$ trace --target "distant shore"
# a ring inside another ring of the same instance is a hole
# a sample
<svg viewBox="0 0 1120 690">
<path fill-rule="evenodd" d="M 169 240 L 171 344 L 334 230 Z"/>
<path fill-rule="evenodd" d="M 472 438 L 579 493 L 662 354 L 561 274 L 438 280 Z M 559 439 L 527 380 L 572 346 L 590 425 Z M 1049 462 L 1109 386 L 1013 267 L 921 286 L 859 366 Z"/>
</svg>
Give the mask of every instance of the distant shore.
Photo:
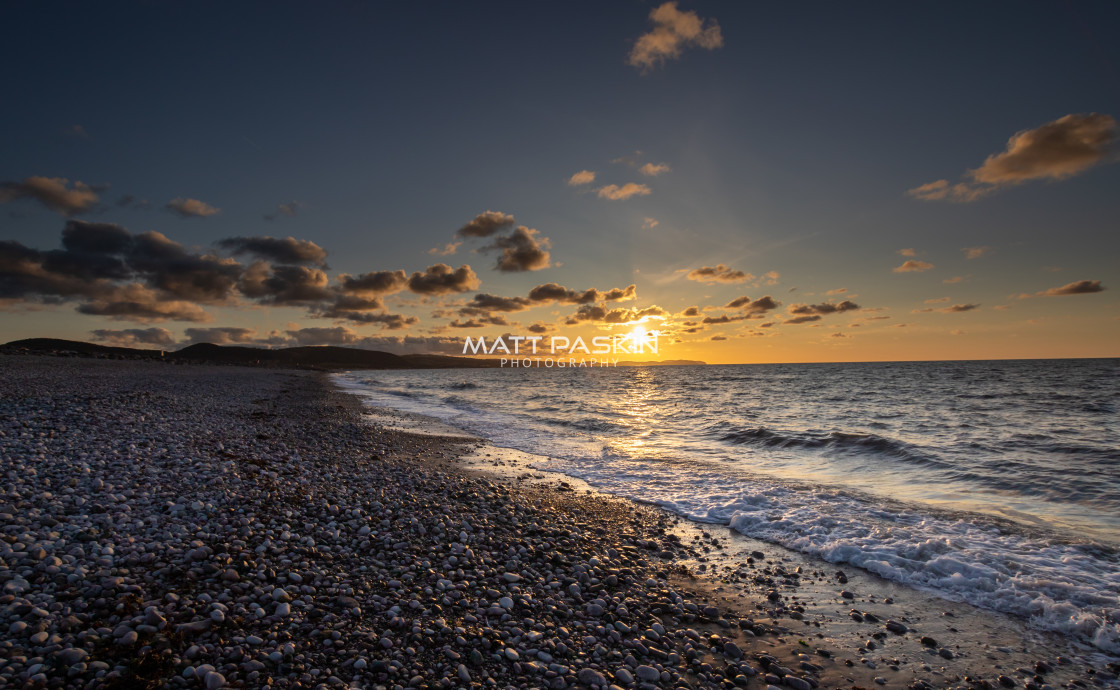
<svg viewBox="0 0 1120 690">
<path fill-rule="evenodd" d="M 7 481 L 0 495 L 0 686 L 121 687 L 665 687 L 989 687 L 1105 686 L 1115 683 L 1115 665 L 1028 630 L 1021 622 L 948 602 L 716 529 L 683 523 L 658 510 L 599 495 L 571 481 L 527 469 L 516 456 L 475 441 L 395 432 L 368 424 L 358 399 L 334 389 L 323 373 L 2 354 L 0 361 L 0 468 Z"/>
</svg>

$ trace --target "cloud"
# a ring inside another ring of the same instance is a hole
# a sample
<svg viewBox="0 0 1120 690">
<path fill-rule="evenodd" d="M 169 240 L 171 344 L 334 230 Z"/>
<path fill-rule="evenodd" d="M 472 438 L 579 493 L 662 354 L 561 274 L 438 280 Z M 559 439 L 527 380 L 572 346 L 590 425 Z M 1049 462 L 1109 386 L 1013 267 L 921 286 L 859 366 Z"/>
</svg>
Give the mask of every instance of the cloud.
<svg viewBox="0 0 1120 690">
<path fill-rule="evenodd" d="M 604 301 L 627 301 L 636 299 L 636 285 L 632 284 L 624 288 L 613 288 L 605 292 L 592 288 L 582 291 L 571 290 L 554 282 L 535 286 L 529 293 L 528 298 L 534 302 L 547 302 L 554 301 L 567 304 L 586 304 Z"/>
<path fill-rule="evenodd" d="M 719 335 L 717 334 L 710 337 L 711 342 L 712 341 L 722 341 L 727 340 L 727 336 Z"/>
<path fill-rule="evenodd" d="M 716 317 L 710 316 L 704 317 L 701 323 L 709 325 L 714 325 L 730 323 L 745 320 L 748 316 L 730 316 L 725 314 Z"/>
<path fill-rule="evenodd" d="M 839 303 L 835 303 L 807 304 L 803 303 L 790 306 L 788 311 L 792 315 L 798 316 L 805 315 L 827 315 L 837 313 L 841 313 L 860 309 L 859 305 L 849 300 L 845 300 Z"/>
<path fill-rule="evenodd" d="M 706 266 L 690 271 L 687 275 L 687 279 L 704 283 L 741 283 L 754 280 L 755 276 L 738 270 L 734 270 L 723 264 L 718 264 L 714 267 Z"/>
<path fill-rule="evenodd" d="M 71 185 L 68 179 L 33 176 L 19 182 L 11 181 L 0 182 L 0 203 L 7 203 L 20 199 L 30 199 L 38 202 L 50 210 L 66 216 L 76 215 L 88 211 L 98 203 L 99 197 L 94 188 L 80 181 L 76 181 Z"/>
<path fill-rule="evenodd" d="M 428 250 L 429 255 L 444 256 L 454 255 L 462 244 L 462 242 L 451 242 L 446 244 L 443 248 L 435 247 Z"/>
<path fill-rule="evenodd" d="M 312 305 L 334 299 L 335 293 L 328 288 L 328 278 L 325 272 L 317 268 L 297 265 L 270 265 L 265 262 L 255 262 L 243 274 L 237 288 L 247 296 L 258 300 L 265 304 L 282 306 L 301 305 Z"/>
<path fill-rule="evenodd" d="M 910 195 L 923 200 L 974 201 L 1000 188 L 1034 180 L 1062 180 L 1079 174 L 1107 160 L 1117 135 L 1116 120 L 1109 115 L 1096 113 L 1070 114 L 1036 128 L 1018 132 L 1009 138 L 1005 151 L 990 155 L 980 167 L 966 173 L 962 182 L 950 184 L 948 180 L 939 180 L 908 190 Z"/>
<path fill-rule="evenodd" d="M 165 205 L 165 209 L 183 218 L 204 217 L 208 217 L 220 213 L 220 209 L 196 199 L 177 197 Z"/>
<path fill-rule="evenodd" d="M 411 325 L 418 323 L 419 319 L 415 317 L 392 313 L 372 313 L 365 311 L 333 311 L 322 314 L 327 318 L 340 318 L 349 320 L 356 323 L 381 325 L 388 330 L 398 330 L 406 328 Z"/>
<path fill-rule="evenodd" d="M 638 322 L 651 317 L 658 318 L 663 318 L 669 315 L 667 311 L 656 305 L 641 309 L 616 309 L 608 310 L 604 307 L 599 305 L 584 305 L 565 321 L 569 325 L 587 321 L 611 324 L 626 324 Z"/>
<path fill-rule="evenodd" d="M 480 293 L 473 296 L 472 300 L 458 310 L 462 316 L 485 316 L 493 312 L 517 312 L 527 310 L 534 305 L 532 300 L 522 297 L 505 297 L 484 293 Z"/>
<path fill-rule="evenodd" d="M 924 261 L 916 260 L 908 260 L 901 265 L 893 269 L 893 272 L 897 273 L 912 272 L 922 272 L 934 268 L 933 264 Z"/>
<path fill-rule="evenodd" d="M 826 292 L 826 295 L 834 295 L 843 294 L 848 292 L 847 288 L 836 288 L 838 289 L 833 289 Z"/>
<path fill-rule="evenodd" d="M 698 306 L 690 306 L 681 312 L 678 316 L 685 317 L 697 317 L 701 316 L 701 312 Z"/>
<path fill-rule="evenodd" d="M 645 196 L 651 194 L 651 190 L 646 184 L 627 183 L 621 186 L 614 184 L 607 185 L 598 189 L 597 193 L 600 198 L 611 200 L 626 200 L 636 196 Z"/>
<path fill-rule="evenodd" d="M 950 301 L 950 297 L 943 297 L 939 298 L 928 299 L 923 302 L 929 304 L 940 303 L 944 303 Z"/>
<path fill-rule="evenodd" d="M 229 250 L 236 255 L 250 255 L 273 262 L 288 264 L 312 264 L 325 267 L 326 250 L 309 240 L 297 240 L 293 237 L 275 238 L 268 236 L 255 236 L 251 237 L 234 237 L 220 240 L 216 243 L 219 247 Z"/>
<path fill-rule="evenodd" d="M 783 324 L 789 324 L 793 325 L 822 320 L 820 315 L 807 315 L 805 316 L 797 316 L 783 321 Z"/>
<path fill-rule="evenodd" d="M 255 329 L 240 327 L 212 327 L 204 328 L 192 327 L 185 330 L 188 344 L 207 343 L 219 345 L 244 344 L 254 344 L 256 333 Z"/>
<path fill-rule="evenodd" d="M 157 291 L 140 284 L 135 283 L 122 286 L 115 286 L 96 295 L 89 301 L 79 305 L 76 311 L 88 315 L 105 316 L 114 320 L 145 322 L 171 320 L 197 322 L 209 321 L 211 317 L 198 305 L 190 301 L 169 299 Z"/>
<path fill-rule="evenodd" d="M 87 140 L 91 139 L 86 129 L 81 124 L 76 124 L 64 129 L 64 134 L 65 134 Z"/>
<path fill-rule="evenodd" d="M 1038 296 L 1063 296 L 1098 293 L 1104 291 L 1106 288 L 1102 286 L 1099 280 L 1084 280 L 1074 282 L 1058 287 L 1051 288 L 1047 290 L 1037 293 Z"/>
<path fill-rule="evenodd" d="M 527 328 L 531 333 L 541 334 L 549 332 L 549 326 L 543 323 L 539 322 L 535 322 Z"/>
<path fill-rule="evenodd" d="M 724 308 L 731 309 L 737 309 L 747 314 L 760 318 L 767 312 L 779 308 L 781 303 L 775 300 L 771 296 L 767 295 L 752 301 L 750 297 L 746 296 L 742 296 L 733 300 L 726 304 Z"/>
<path fill-rule="evenodd" d="M 272 221 L 282 217 L 297 217 L 299 209 L 303 207 L 302 203 L 295 201 L 283 204 L 280 204 L 275 212 L 263 216 L 264 220 Z"/>
<path fill-rule="evenodd" d="M 473 318 L 466 321 L 454 320 L 447 325 L 452 328 L 480 328 L 490 326 L 509 326 L 511 325 L 505 317 L 500 315 L 493 315 L 474 319 Z"/>
<path fill-rule="evenodd" d="M 912 248 L 906 248 L 898 250 L 898 254 L 907 257 L 915 257 L 917 252 Z"/>
<path fill-rule="evenodd" d="M 512 227 L 515 221 L 514 216 L 500 212 L 487 211 L 479 214 L 456 232 L 456 236 L 464 238 L 471 237 L 488 237 L 508 227 Z"/>
<path fill-rule="evenodd" d="M 651 229 L 656 227 L 659 225 L 659 221 L 657 219 L 650 217 L 643 218 L 642 229 Z"/>
<path fill-rule="evenodd" d="M 134 236 L 118 225 L 69 220 L 62 232 L 62 250 L 41 251 L 13 242 L 0 242 L 0 296 L 11 299 L 57 301 L 76 299 L 89 301 L 78 309 L 84 313 L 101 314 L 119 318 L 134 315 L 140 320 L 181 317 L 185 320 L 203 320 L 207 318 L 201 308 L 192 302 L 220 303 L 230 298 L 242 268 L 235 260 L 191 253 L 159 233 L 149 232 Z"/>
<path fill-rule="evenodd" d="M 368 297 L 391 294 L 402 291 L 409 283 L 406 273 L 402 270 L 394 271 L 377 271 L 365 273 L 355 276 L 348 274 L 339 274 L 338 279 L 342 291 Z M 430 271 L 436 267 L 428 267 Z M 464 267 L 469 270 L 469 266 Z"/>
<path fill-rule="evenodd" d="M 931 312 L 944 313 L 960 313 L 974 310 L 980 307 L 980 304 L 967 303 L 965 304 L 956 304 L 937 309 L 930 307 L 912 310 L 912 313 L 927 313 Z M 932 302 L 938 302 L 944 300 L 933 300 Z M 927 300 L 927 304 L 932 301 Z"/>
<path fill-rule="evenodd" d="M 503 272 L 518 272 L 539 270 L 550 267 L 550 253 L 545 249 L 550 247 L 550 240 L 544 237 L 537 239 L 538 231 L 519 225 L 511 234 L 497 238 L 490 244 L 482 248 L 481 251 L 501 250 L 495 266 L 496 270 Z"/>
<path fill-rule="evenodd" d="M 570 177 L 567 183 L 570 186 L 578 186 L 593 183 L 596 177 L 596 173 L 588 170 L 581 170 Z"/>
<path fill-rule="evenodd" d="M 418 294 L 431 295 L 443 295 L 470 291 L 475 289 L 480 285 L 480 281 L 469 265 L 464 265 L 454 270 L 450 265 L 440 263 L 427 267 L 426 272 L 414 272 L 409 278 L 407 283 L 409 290 Z"/>
<path fill-rule="evenodd" d="M 142 329 L 125 329 L 121 330 L 107 329 L 98 329 L 91 331 L 94 341 L 101 342 L 120 347 L 134 347 L 138 345 L 154 345 L 170 347 L 175 344 L 175 339 L 171 331 L 158 327 L 153 327 Z"/>
<path fill-rule="evenodd" d="M 670 171 L 671 169 L 669 165 L 665 163 L 654 164 L 652 163 L 646 163 L 638 169 L 638 172 L 645 176 L 654 177 Z"/>
<path fill-rule="evenodd" d="M 116 205 L 119 208 L 130 208 L 146 210 L 151 208 L 151 204 L 146 200 L 140 199 L 133 195 L 126 194 L 122 196 L 117 200 Z"/>
<path fill-rule="evenodd" d="M 651 30 L 638 38 L 628 57 L 629 64 L 646 72 L 670 60 L 679 58 L 684 48 L 697 47 L 711 50 L 723 46 L 723 37 L 718 23 L 715 19 L 703 20 L 693 11 L 678 11 L 676 2 L 665 2 L 650 12 L 649 17 L 654 26 Z"/>
<path fill-rule="evenodd" d="M 965 278 L 961 276 L 956 276 L 942 280 L 943 284 L 955 284 L 963 282 Z"/>
<path fill-rule="evenodd" d="M 991 246 L 965 246 L 961 250 L 964 254 L 964 259 L 978 259 L 992 250 Z"/>
</svg>

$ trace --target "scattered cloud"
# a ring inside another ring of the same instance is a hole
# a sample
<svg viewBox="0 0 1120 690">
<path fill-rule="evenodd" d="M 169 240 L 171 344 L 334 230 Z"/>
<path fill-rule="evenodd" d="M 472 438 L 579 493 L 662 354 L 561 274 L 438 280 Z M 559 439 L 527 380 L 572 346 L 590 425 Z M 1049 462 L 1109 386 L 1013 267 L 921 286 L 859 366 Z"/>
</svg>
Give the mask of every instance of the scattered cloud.
<svg viewBox="0 0 1120 690">
<path fill-rule="evenodd" d="M 843 294 L 848 292 L 847 288 L 840 288 L 836 289 L 830 290 L 826 292 L 826 295 L 834 295 Z"/>
<path fill-rule="evenodd" d="M 1062 286 L 1056 287 L 1037 293 L 1038 296 L 1063 296 L 1099 293 L 1106 289 L 1099 280 L 1083 280 L 1072 282 Z"/>
<path fill-rule="evenodd" d="M 993 247 L 987 246 L 979 246 L 973 247 L 962 248 L 966 259 L 978 259 L 993 249 Z"/>
<path fill-rule="evenodd" d="M 208 217 L 220 213 L 220 209 L 196 199 L 190 198 L 177 197 L 165 205 L 165 209 L 183 218 Z"/>
<path fill-rule="evenodd" d="M 255 329 L 240 327 L 193 327 L 185 329 L 187 344 L 208 343 L 219 345 L 240 345 L 253 344 L 257 333 Z"/>
<path fill-rule="evenodd" d="M 65 216 L 77 215 L 91 210 L 99 201 L 97 189 L 78 180 L 72 184 L 67 178 L 34 176 L 18 182 L 12 181 L 0 182 L 0 203 L 7 203 L 20 199 L 30 199 L 38 202 L 50 210 Z"/>
<path fill-rule="evenodd" d="M 905 257 L 915 257 L 917 252 L 912 248 L 906 248 L 898 250 L 898 254 Z"/>
<path fill-rule="evenodd" d="M 841 313 L 860 309 L 859 305 L 849 300 L 845 300 L 838 303 L 831 302 L 818 304 L 810 304 L 802 303 L 790 306 L 788 310 L 789 314 L 796 316 L 811 315 L 827 315 L 837 313 Z"/>
<path fill-rule="evenodd" d="M 913 310 L 912 313 L 927 313 L 931 312 L 942 313 L 961 313 L 977 309 L 982 305 L 973 303 L 965 303 L 963 304 L 956 304 L 937 309 L 929 307 Z M 939 302 L 943 300 L 934 300 L 934 302 Z M 927 303 L 932 302 L 927 300 Z"/>
<path fill-rule="evenodd" d="M 942 280 L 943 284 L 955 284 L 963 282 L 965 279 L 965 277 L 959 276 L 956 276 Z"/>
<path fill-rule="evenodd" d="M 783 324 L 793 325 L 818 321 L 822 318 L 820 315 L 806 315 L 802 316 L 797 316 L 783 321 Z"/>
<path fill-rule="evenodd" d="M 151 208 L 151 205 L 149 201 L 137 198 L 133 195 L 126 195 L 121 196 L 117 201 L 115 205 L 119 208 L 130 208 L 142 210 L 147 210 Z"/>
<path fill-rule="evenodd" d="M 490 244 L 482 248 L 482 251 L 501 250 L 494 269 L 503 272 L 519 272 L 540 270 L 550 266 L 550 253 L 546 250 L 551 246 L 549 238 L 544 237 L 538 238 L 538 231 L 519 225 L 511 234 L 497 238 Z"/>
<path fill-rule="evenodd" d="M 901 265 L 893 269 L 893 272 L 897 273 L 912 272 L 922 272 L 934 268 L 933 264 L 924 261 L 916 260 L 908 260 Z"/>
<path fill-rule="evenodd" d="M 446 264 L 441 263 L 427 267 L 425 272 L 414 272 L 409 278 L 407 284 L 409 290 L 418 294 L 433 295 L 441 295 L 471 291 L 475 289 L 480 285 L 480 280 L 468 264 L 455 269 Z"/>
<path fill-rule="evenodd" d="M 142 329 L 125 329 L 121 330 L 107 329 L 97 329 L 90 332 L 94 341 L 118 347 L 131 347 L 152 345 L 169 347 L 175 345 L 175 338 L 171 331 L 158 327 L 151 327 Z"/>
<path fill-rule="evenodd" d="M 464 238 L 471 237 L 488 237 L 502 230 L 513 226 L 515 221 L 513 215 L 492 211 L 487 211 L 479 214 L 473 219 L 464 225 L 456 232 L 456 236 Z"/>
<path fill-rule="evenodd" d="M 624 288 L 613 288 L 604 292 L 592 287 L 583 291 L 571 290 L 555 283 L 547 283 L 535 287 L 529 292 L 528 299 L 533 302 L 542 303 L 553 302 L 568 304 L 587 304 L 608 301 L 627 301 L 636 299 L 636 285 L 632 284 Z"/>
<path fill-rule="evenodd" d="M 704 283 L 742 283 L 754 280 L 755 276 L 749 273 L 733 269 L 723 264 L 718 264 L 714 266 L 705 266 L 691 271 L 686 275 L 686 279 Z"/>
<path fill-rule="evenodd" d="M 325 250 L 310 240 L 298 240 L 292 237 L 278 238 L 267 236 L 255 236 L 251 237 L 234 237 L 221 240 L 216 245 L 237 255 L 250 255 L 261 259 L 288 264 L 312 264 L 324 267 L 327 254 Z"/>
<path fill-rule="evenodd" d="M 454 255 L 462 244 L 462 242 L 449 242 L 443 248 L 435 247 L 428 250 L 428 255 L 445 256 Z"/>
<path fill-rule="evenodd" d="M 950 297 L 943 297 L 939 298 L 926 299 L 923 303 L 930 304 L 941 303 L 945 303 L 950 301 Z"/>
<path fill-rule="evenodd" d="M 741 296 L 731 301 L 724 306 L 725 309 L 735 309 L 752 318 L 761 318 L 768 312 L 776 309 L 780 307 L 781 303 L 775 300 L 770 295 L 766 295 L 755 300 L 751 300 L 749 296 Z"/>
<path fill-rule="evenodd" d="M 586 185 L 594 182 L 596 175 L 595 171 L 581 170 L 570 177 L 567 183 L 570 186 L 577 186 Z"/>
<path fill-rule="evenodd" d="M 598 189 L 597 193 L 600 198 L 611 200 L 626 200 L 636 196 L 645 196 L 651 194 L 651 190 L 646 184 L 627 183 L 621 186 L 614 184 L 607 185 Z"/>
<path fill-rule="evenodd" d="M 654 164 L 652 163 L 647 163 L 640 167 L 638 171 L 643 175 L 651 177 L 654 177 L 670 171 L 671 169 L 669 165 L 665 163 Z"/>
<path fill-rule="evenodd" d="M 1034 180 L 1062 180 L 1079 174 L 1107 160 L 1117 136 L 1116 120 L 1109 115 L 1097 113 L 1070 114 L 1036 128 L 1018 132 L 1010 138 L 1004 151 L 989 156 L 979 168 L 968 171 L 961 182 L 952 183 L 944 179 L 924 184 L 909 190 L 910 195 L 923 201 L 943 200 L 959 202 L 972 202 L 1004 187 Z"/>
<path fill-rule="evenodd" d="M 694 11 L 678 11 L 677 2 L 665 2 L 650 12 L 649 17 L 654 26 L 651 30 L 638 38 L 628 57 L 629 64 L 646 72 L 668 61 L 679 58 L 684 48 L 697 47 L 710 50 L 723 46 L 723 39 L 720 27 L 715 19 L 701 19 Z"/>
<path fill-rule="evenodd" d="M 277 210 L 272 213 L 263 216 L 264 220 L 273 221 L 282 217 L 297 217 L 299 209 L 303 207 L 303 203 L 296 201 L 278 205 Z"/>
<path fill-rule="evenodd" d="M 650 217 L 643 218 L 642 229 L 651 229 L 656 227 L 659 225 L 659 221 L 657 219 Z"/>
</svg>

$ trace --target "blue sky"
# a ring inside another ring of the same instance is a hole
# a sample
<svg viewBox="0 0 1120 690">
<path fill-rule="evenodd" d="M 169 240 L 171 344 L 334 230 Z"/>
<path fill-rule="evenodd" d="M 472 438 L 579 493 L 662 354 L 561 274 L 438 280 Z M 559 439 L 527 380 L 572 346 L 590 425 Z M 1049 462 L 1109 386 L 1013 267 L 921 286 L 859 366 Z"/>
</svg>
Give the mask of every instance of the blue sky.
<svg viewBox="0 0 1120 690">
<path fill-rule="evenodd" d="M 66 219 L 122 225 L 134 234 L 154 230 L 200 253 L 233 236 L 295 237 L 327 249 L 330 276 L 392 270 L 423 271 L 430 263 L 471 264 L 485 293 L 514 297 L 550 281 L 578 290 L 638 285 L 634 309 L 657 305 L 672 315 L 691 305 L 716 308 L 740 295 L 773 294 L 785 319 L 795 303 L 837 302 L 845 288 L 864 311 L 761 331 L 750 320 L 679 334 L 679 352 L 714 361 L 1012 356 L 1116 355 L 1119 167 L 1113 145 L 1075 172 L 998 185 L 975 201 L 922 200 L 907 191 L 942 178 L 953 184 L 1007 148 L 1010 137 L 1071 115 L 1120 115 L 1119 7 L 1114 3 L 781 4 L 680 2 L 675 9 L 719 30 L 720 46 L 683 44 L 679 54 L 644 69 L 628 60 L 638 40 L 657 26 L 650 16 L 660 2 L 404 4 L 197 3 L 21 4 L 7 8 L 0 40 L 8 70 L 0 119 L 0 180 L 17 183 L 36 176 L 95 185 L 98 206 L 62 214 L 24 195 L 0 208 L 0 238 L 41 250 L 56 249 Z M 403 336 L 462 338 L 432 311 L 457 309 L 474 291 L 421 298 L 406 291 L 386 297 L 386 311 L 416 316 L 417 322 L 395 333 L 344 319 L 309 318 L 309 308 L 248 302 L 236 293 L 207 307 L 207 323 L 78 315 L 73 302 L 20 294 L 0 317 L 11 338 L 45 334 L 89 340 L 91 330 L 114 331 L 165 329 L 185 343 L 184 328 L 250 327 L 257 337 L 307 328 L 333 328 L 351 343 L 370 347 Z M 551 265 L 535 271 L 495 272 L 493 253 L 472 253 L 485 241 L 466 241 L 455 255 L 433 257 L 427 250 L 452 242 L 457 228 L 487 209 L 506 213 L 550 240 Z M 688 271 L 718 264 L 758 276 L 776 270 L 779 280 L 706 284 L 686 278 Z M 552 304 L 508 315 L 518 325 L 478 331 L 496 334 L 536 322 L 560 329 L 573 309 Z M 183 218 L 162 209 L 173 198 L 200 200 L 220 213 Z M 594 192 L 606 184 L 645 184 L 650 193 L 612 202 Z M 1053 298 L 1011 299 L 1082 281 L 1098 282 L 1101 289 Z M 932 314 L 916 311 L 945 296 L 985 313 Z M 851 326 L 874 314 L 914 324 L 908 338 L 882 324 Z M 900 274 L 901 249 L 935 268 Z M 566 183 L 582 169 L 597 173 L 588 186 Z M 125 194 L 149 202 L 150 208 L 117 207 Z M 646 162 L 670 167 L 656 177 L 640 174 Z M 965 247 L 991 247 L 980 258 L 965 259 Z M 296 215 L 264 219 L 292 201 Z"/>
</svg>

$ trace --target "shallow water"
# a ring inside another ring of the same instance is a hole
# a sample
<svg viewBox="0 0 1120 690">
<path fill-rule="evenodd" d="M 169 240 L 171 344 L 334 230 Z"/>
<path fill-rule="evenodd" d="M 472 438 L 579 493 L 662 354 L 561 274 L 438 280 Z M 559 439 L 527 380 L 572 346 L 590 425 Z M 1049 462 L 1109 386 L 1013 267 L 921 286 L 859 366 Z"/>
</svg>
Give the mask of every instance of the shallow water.
<svg viewBox="0 0 1120 690">
<path fill-rule="evenodd" d="M 504 369 L 352 372 L 335 377 L 372 404 L 430 416 L 496 444 L 544 456 L 538 468 L 580 477 L 601 490 L 655 504 L 697 521 L 727 524 L 739 532 L 841 563 L 850 563 L 891 579 L 981 606 L 1029 618 L 1038 627 L 1071 634 L 1103 651 L 1120 655 L 1120 363 L 1116 360 L 1060 360 L 1052 361 L 697 366 L 567 370 Z"/>
</svg>

